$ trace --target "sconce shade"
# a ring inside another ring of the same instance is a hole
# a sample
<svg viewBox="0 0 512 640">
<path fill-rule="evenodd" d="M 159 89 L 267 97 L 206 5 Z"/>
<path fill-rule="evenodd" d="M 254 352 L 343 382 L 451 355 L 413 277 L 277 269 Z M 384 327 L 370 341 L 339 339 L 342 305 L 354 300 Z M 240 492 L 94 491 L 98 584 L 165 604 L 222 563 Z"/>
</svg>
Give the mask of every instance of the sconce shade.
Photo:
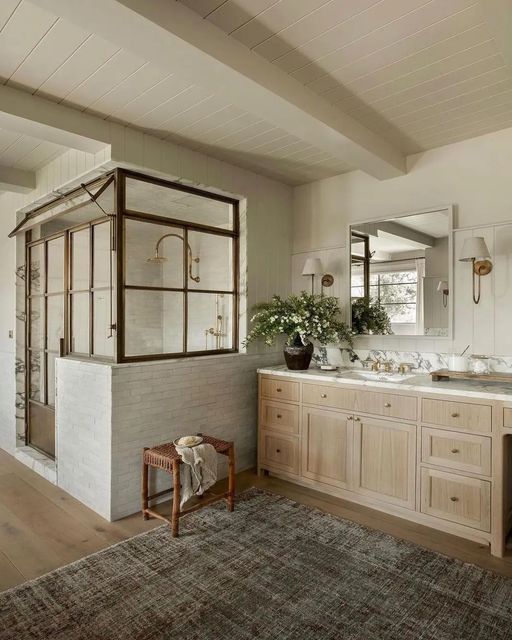
<svg viewBox="0 0 512 640">
<path fill-rule="evenodd" d="M 449 288 L 448 281 L 444 280 L 440 280 L 437 287 L 437 291 L 440 292 L 448 291 Z"/>
<path fill-rule="evenodd" d="M 323 268 L 321 260 L 318 258 L 308 258 L 305 263 L 302 271 L 302 275 L 305 276 L 323 275 Z"/>
<path fill-rule="evenodd" d="M 470 237 L 465 239 L 461 253 L 458 260 L 461 261 L 484 260 L 490 258 L 490 253 L 483 237 Z"/>
</svg>

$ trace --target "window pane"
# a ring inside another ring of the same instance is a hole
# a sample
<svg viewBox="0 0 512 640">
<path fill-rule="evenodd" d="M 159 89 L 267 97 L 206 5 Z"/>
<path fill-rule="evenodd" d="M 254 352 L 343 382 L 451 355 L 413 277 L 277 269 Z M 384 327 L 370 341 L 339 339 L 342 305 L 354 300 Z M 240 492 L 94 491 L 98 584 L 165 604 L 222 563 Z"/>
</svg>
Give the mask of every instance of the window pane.
<svg viewBox="0 0 512 640">
<path fill-rule="evenodd" d="M 31 351 L 28 355 L 28 363 L 30 374 L 30 384 L 29 395 L 30 399 L 44 403 L 44 353 L 39 351 Z"/>
<path fill-rule="evenodd" d="M 416 323 L 416 304 L 399 304 L 397 305 L 383 305 L 389 316 L 392 323 Z"/>
<path fill-rule="evenodd" d="M 110 287 L 110 271 L 111 251 L 110 242 L 111 226 L 108 222 L 93 226 L 93 287 Z"/>
<path fill-rule="evenodd" d="M 382 303 L 412 302 L 416 302 L 416 292 L 417 284 L 405 284 L 389 285 L 381 284 L 380 291 L 380 298 Z"/>
<path fill-rule="evenodd" d="M 47 347 L 49 350 L 59 352 L 59 340 L 64 337 L 64 295 L 55 295 L 47 297 L 47 329 L 48 333 L 47 342 Z"/>
<path fill-rule="evenodd" d="M 71 289 L 76 290 L 85 290 L 89 288 L 90 262 L 90 230 L 87 228 L 71 234 L 72 266 Z"/>
<path fill-rule="evenodd" d="M 47 353 L 47 364 L 48 386 L 47 393 L 48 391 L 47 404 L 53 407 L 55 404 L 55 361 L 58 356 L 57 354 Z"/>
<path fill-rule="evenodd" d="M 29 290 L 31 294 L 44 293 L 44 244 L 39 244 L 30 248 L 29 253 L 29 265 L 28 274 Z"/>
<path fill-rule="evenodd" d="M 64 238 L 62 237 L 47 242 L 47 257 L 48 261 L 47 270 L 47 276 L 48 280 L 47 289 L 48 293 L 55 292 L 60 292 L 64 291 Z"/>
<path fill-rule="evenodd" d="M 188 293 L 188 338 L 187 351 L 198 351 L 220 349 L 232 349 L 233 296 L 228 294 Z"/>
<path fill-rule="evenodd" d="M 225 290 L 233 290 L 233 238 L 205 233 L 191 231 L 188 235 L 189 242 L 192 253 L 192 277 L 199 277 L 199 283 L 189 276 L 189 288 Z"/>
<path fill-rule="evenodd" d="M 110 317 L 110 308 L 111 298 L 109 290 L 102 290 L 93 292 L 93 355 L 113 357 L 114 338 L 109 336 L 111 332 L 110 327 L 111 320 Z"/>
<path fill-rule="evenodd" d="M 380 280 L 381 284 L 398 283 L 417 283 L 417 271 L 404 271 L 402 272 L 398 272 L 380 273 Z"/>
<path fill-rule="evenodd" d="M 189 193 L 168 187 L 127 177 L 126 184 L 126 206 L 127 210 L 149 213 L 179 220 L 227 229 L 233 229 L 233 205 L 209 198 Z"/>
<path fill-rule="evenodd" d="M 83 293 L 71 294 L 71 352 L 78 353 L 89 354 L 89 293 Z"/>
<path fill-rule="evenodd" d="M 169 353 L 179 353 L 183 351 L 183 294 L 178 292 L 135 290 L 125 290 L 125 355 L 130 356 Z"/>
<path fill-rule="evenodd" d="M 45 299 L 42 295 L 41 297 L 32 297 L 29 301 L 29 320 L 30 324 L 29 347 L 36 349 L 45 349 L 44 334 L 44 323 L 45 303 Z"/>
<path fill-rule="evenodd" d="M 182 229 L 174 227 L 143 222 L 127 219 L 126 224 L 125 257 L 126 265 L 126 285 L 183 288 L 183 233 Z"/>
</svg>

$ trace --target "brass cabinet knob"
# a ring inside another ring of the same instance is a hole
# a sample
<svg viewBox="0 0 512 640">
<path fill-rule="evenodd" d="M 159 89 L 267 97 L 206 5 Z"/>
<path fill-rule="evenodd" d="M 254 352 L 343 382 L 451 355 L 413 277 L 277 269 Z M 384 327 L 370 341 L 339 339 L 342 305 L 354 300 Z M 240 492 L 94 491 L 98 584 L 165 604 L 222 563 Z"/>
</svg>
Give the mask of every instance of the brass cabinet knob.
<svg viewBox="0 0 512 640">
<path fill-rule="evenodd" d="M 282 389 L 280 388 L 276 388 L 276 392 L 282 392 Z"/>
<path fill-rule="evenodd" d="M 455 454 L 459 453 L 459 449 L 455 448 L 453 448 L 452 450 L 451 448 L 451 453 Z"/>
<path fill-rule="evenodd" d="M 349 416 L 348 415 L 347 420 L 353 420 L 353 416 Z"/>
<path fill-rule="evenodd" d="M 451 417 L 455 418 L 459 417 L 459 413 L 455 412 L 453 412 L 452 414 L 451 412 Z"/>
<path fill-rule="evenodd" d="M 385 402 L 384 405 L 385 408 L 389 408 L 391 407 L 391 403 L 389 402 Z"/>
<path fill-rule="evenodd" d="M 359 422 L 360 422 L 361 418 L 360 420 L 360 417 L 356 417 L 355 416 L 354 421 Z"/>
<path fill-rule="evenodd" d="M 450 500 L 453 502 L 457 502 L 459 499 L 457 497 L 453 496 L 449 498 L 451 499 Z"/>
<path fill-rule="evenodd" d="M 282 415 L 281 414 L 277 414 L 277 419 L 281 419 L 282 417 Z"/>
<path fill-rule="evenodd" d="M 276 453 L 280 453 L 282 451 L 280 449 L 276 449 Z"/>
<path fill-rule="evenodd" d="M 321 394 L 321 398 L 327 398 L 327 394 L 323 393 Z"/>
</svg>

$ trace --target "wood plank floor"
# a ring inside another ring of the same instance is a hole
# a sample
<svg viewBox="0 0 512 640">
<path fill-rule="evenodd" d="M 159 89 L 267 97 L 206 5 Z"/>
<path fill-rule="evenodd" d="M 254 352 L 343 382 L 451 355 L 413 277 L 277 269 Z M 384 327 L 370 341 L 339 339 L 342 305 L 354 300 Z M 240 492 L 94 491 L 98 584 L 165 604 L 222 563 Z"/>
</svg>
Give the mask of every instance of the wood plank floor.
<svg viewBox="0 0 512 640">
<path fill-rule="evenodd" d="M 113 523 L 109 523 L 63 491 L 45 480 L 0 449 L 0 591 L 9 588 L 137 534 L 161 525 L 157 520 L 145 521 L 137 514 Z M 487 547 L 357 505 L 272 477 L 258 477 L 252 472 L 243 472 L 237 476 L 237 489 L 241 491 L 251 486 L 259 486 L 330 513 L 410 541 L 431 549 L 512 577 L 512 550 L 504 560 L 491 557 Z M 165 503 L 160 507 L 163 512 L 169 513 L 170 505 Z"/>
</svg>

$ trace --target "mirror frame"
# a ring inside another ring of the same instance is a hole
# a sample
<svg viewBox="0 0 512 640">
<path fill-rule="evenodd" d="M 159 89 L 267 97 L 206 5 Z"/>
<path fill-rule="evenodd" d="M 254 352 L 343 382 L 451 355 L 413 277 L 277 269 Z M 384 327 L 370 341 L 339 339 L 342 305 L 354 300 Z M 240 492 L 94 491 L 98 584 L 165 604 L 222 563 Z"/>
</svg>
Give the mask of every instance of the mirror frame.
<svg viewBox="0 0 512 640">
<path fill-rule="evenodd" d="M 448 335 L 444 336 L 420 335 L 421 334 L 402 335 L 392 334 L 388 335 L 376 334 L 354 334 L 356 339 L 360 337 L 374 340 L 381 339 L 444 340 L 453 340 L 454 312 L 454 255 L 453 228 L 454 204 L 431 207 L 407 212 L 364 219 L 347 225 L 346 253 L 348 270 L 348 276 L 345 291 L 349 302 L 347 324 L 352 328 L 352 304 L 351 289 L 352 267 L 352 248 L 351 241 L 353 228 L 363 224 L 395 220 L 416 215 L 439 212 L 446 212 L 448 216 L 448 249 L 449 253 L 448 268 L 448 279 L 450 290 L 448 298 Z"/>
</svg>

